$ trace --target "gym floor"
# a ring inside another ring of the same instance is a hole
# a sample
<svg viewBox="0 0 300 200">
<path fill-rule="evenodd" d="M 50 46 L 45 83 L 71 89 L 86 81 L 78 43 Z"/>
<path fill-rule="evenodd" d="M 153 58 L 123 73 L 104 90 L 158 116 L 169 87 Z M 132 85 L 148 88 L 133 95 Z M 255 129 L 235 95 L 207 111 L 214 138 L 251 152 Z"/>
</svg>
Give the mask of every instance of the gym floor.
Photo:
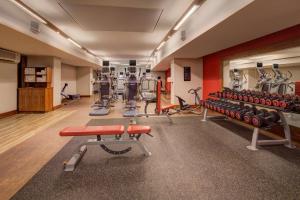
<svg viewBox="0 0 300 200">
<path fill-rule="evenodd" d="M 169 124 L 166 118 L 138 118 L 139 124 L 148 124 L 152 127 L 154 138 L 146 137 L 142 139 L 154 155 L 149 158 L 143 159 L 138 151 L 134 151 L 124 157 L 112 157 L 97 147 L 90 148 L 74 173 L 65 173 L 62 168 L 62 163 L 72 155 L 78 146 L 85 138 L 63 138 L 58 136 L 58 131 L 67 126 L 78 125 L 127 124 L 129 119 L 121 118 L 122 104 L 117 102 L 110 115 L 103 117 L 89 117 L 87 114 L 94 99 L 84 98 L 79 101 L 68 105 L 51 113 L 34 115 L 18 115 L 1 120 L 1 137 L 6 134 L 10 135 L 11 144 L 7 144 L 0 157 L 0 199 L 64 199 L 119 199 L 239 199 L 293 199 L 297 199 L 300 195 L 300 185 L 294 184 L 300 182 L 300 150 L 290 150 L 281 146 L 264 148 L 257 152 L 249 151 L 244 147 L 250 143 L 251 130 L 231 123 L 219 121 L 210 121 L 202 124 L 200 116 L 175 117 L 173 126 Z M 34 118 L 42 118 L 42 124 L 35 123 Z M 23 140 L 15 141 L 20 135 L 24 136 Z M 8 126 L 14 122 L 15 126 Z"/>
</svg>

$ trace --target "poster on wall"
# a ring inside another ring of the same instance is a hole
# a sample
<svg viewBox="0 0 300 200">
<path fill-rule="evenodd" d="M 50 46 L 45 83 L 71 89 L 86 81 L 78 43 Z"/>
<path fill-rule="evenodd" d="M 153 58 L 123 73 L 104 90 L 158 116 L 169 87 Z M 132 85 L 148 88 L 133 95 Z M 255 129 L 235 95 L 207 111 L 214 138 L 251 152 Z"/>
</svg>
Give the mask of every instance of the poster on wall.
<svg viewBox="0 0 300 200">
<path fill-rule="evenodd" d="M 191 81 L 191 67 L 185 66 L 184 69 L 184 81 Z"/>
</svg>

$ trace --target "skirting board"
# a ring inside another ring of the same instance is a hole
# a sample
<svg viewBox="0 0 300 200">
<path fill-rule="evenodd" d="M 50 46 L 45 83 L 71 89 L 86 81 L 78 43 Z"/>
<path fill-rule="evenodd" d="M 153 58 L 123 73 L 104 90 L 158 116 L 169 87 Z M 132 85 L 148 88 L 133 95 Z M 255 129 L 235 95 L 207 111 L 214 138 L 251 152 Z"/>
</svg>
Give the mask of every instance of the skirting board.
<svg viewBox="0 0 300 200">
<path fill-rule="evenodd" d="M 13 110 L 13 111 L 6 112 L 4 113 L 0 113 L 0 119 L 14 115 L 18 113 L 17 110 Z"/>
<path fill-rule="evenodd" d="M 53 107 L 53 110 L 55 110 L 60 108 L 64 105 L 60 104 L 58 105 Z"/>
</svg>

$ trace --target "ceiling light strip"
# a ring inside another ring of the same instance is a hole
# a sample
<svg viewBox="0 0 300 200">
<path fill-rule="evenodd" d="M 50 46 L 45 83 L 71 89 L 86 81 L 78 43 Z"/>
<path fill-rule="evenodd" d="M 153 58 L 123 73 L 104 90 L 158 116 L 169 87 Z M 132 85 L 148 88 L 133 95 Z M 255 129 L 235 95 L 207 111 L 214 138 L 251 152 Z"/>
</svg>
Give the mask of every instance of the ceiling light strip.
<svg viewBox="0 0 300 200">
<path fill-rule="evenodd" d="M 166 41 L 163 41 L 157 48 L 157 50 L 159 50 L 165 45 Z"/>
<path fill-rule="evenodd" d="M 15 0 L 8 0 L 11 2 L 16 5 L 16 6 L 20 8 L 28 14 L 30 15 L 39 21 L 44 24 L 47 24 L 47 22 L 42 18 L 31 10 L 24 5 L 19 1 Z"/>
<path fill-rule="evenodd" d="M 192 6 L 192 7 L 184 16 L 177 24 L 174 28 L 173 30 L 177 31 L 182 25 L 200 6 L 200 5 L 195 4 L 195 5 Z"/>
<path fill-rule="evenodd" d="M 82 46 L 72 39 L 70 38 L 67 39 L 73 44 L 79 48 L 82 48 Z"/>
</svg>

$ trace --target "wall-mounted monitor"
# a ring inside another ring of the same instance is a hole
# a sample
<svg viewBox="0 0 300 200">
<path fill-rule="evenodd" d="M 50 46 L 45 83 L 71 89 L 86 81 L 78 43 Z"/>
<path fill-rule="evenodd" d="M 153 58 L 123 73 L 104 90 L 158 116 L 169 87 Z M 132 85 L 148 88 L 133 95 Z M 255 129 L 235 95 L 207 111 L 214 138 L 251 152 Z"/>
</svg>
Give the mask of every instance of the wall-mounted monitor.
<svg viewBox="0 0 300 200">
<path fill-rule="evenodd" d="M 273 64 L 273 68 L 275 69 L 279 69 L 279 64 Z"/>
<path fill-rule="evenodd" d="M 136 60 L 130 60 L 129 63 L 130 66 L 136 66 Z"/>
<path fill-rule="evenodd" d="M 263 67 L 263 63 L 259 62 L 257 64 L 258 69 L 259 68 Z"/>
<path fill-rule="evenodd" d="M 103 66 L 109 66 L 109 61 L 103 61 Z"/>
</svg>

